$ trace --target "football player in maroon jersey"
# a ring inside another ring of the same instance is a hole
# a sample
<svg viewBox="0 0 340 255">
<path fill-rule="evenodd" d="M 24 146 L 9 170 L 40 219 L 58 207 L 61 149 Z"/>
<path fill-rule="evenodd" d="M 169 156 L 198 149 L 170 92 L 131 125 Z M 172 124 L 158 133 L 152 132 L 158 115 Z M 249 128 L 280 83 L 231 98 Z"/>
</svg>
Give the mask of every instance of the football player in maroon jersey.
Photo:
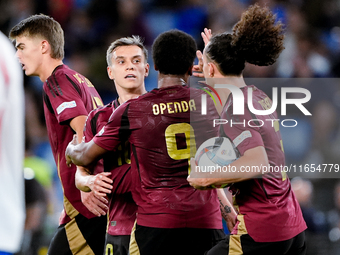
<svg viewBox="0 0 340 255">
<path fill-rule="evenodd" d="M 202 55 L 199 51 L 197 55 L 201 60 L 200 65 L 196 66 L 194 70 L 202 70 L 207 83 L 213 87 L 217 84 L 230 84 L 241 90 L 245 99 L 244 115 L 233 115 L 233 105 L 237 98 L 230 90 L 221 88 L 216 90 L 224 103 L 224 107 L 221 113 L 221 118 L 238 124 L 220 126 L 220 136 L 228 137 L 235 145 L 242 156 L 231 164 L 237 171 L 215 173 L 211 174 L 212 178 L 188 178 L 189 183 L 197 188 L 202 188 L 212 185 L 231 184 L 229 189 L 234 195 L 234 206 L 238 211 L 236 224 L 231 234 L 226 239 L 210 250 L 207 254 L 305 254 L 304 231 L 306 227 L 299 205 L 291 188 L 290 182 L 284 171 L 264 171 L 268 169 L 281 169 L 285 165 L 285 160 L 276 112 L 265 115 L 255 115 L 248 109 L 248 93 L 252 93 L 252 103 L 254 108 L 258 110 L 266 110 L 271 108 L 271 101 L 266 94 L 253 85 L 247 85 L 244 80 L 242 74 L 246 62 L 261 66 L 273 65 L 283 48 L 284 33 L 281 22 L 276 23 L 275 17 L 268 8 L 262 8 L 258 5 L 254 5 L 242 14 L 241 20 L 233 27 L 233 33 L 224 33 L 211 36 L 211 31 L 206 29 L 202 35 L 206 45 Z M 246 167 L 254 167 L 255 165 L 263 172 L 251 171 L 241 171 Z M 246 125 L 249 120 L 256 120 L 257 124 Z M 272 121 L 266 123 L 267 118 Z M 195 164 L 194 159 L 191 164 Z"/>
<path fill-rule="evenodd" d="M 64 209 L 60 219 L 60 224 L 51 242 L 48 253 L 49 255 L 72 254 L 76 253 L 87 254 L 102 254 L 105 240 L 106 216 L 98 217 L 89 210 L 81 201 L 81 192 L 75 187 L 75 178 L 76 166 L 68 167 L 65 162 L 65 149 L 75 133 L 81 141 L 83 134 L 83 130 L 87 115 L 93 109 L 103 105 L 100 97 L 92 83 L 85 77 L 63 64 L 64 52 L 64 34 L 60 24 L 48 16 L 42 14 L 31 16 L 23 20 L 11 29 L 10 38 L 15 41 L 17 52 L 16 54 L 27 76 L 38 76 L 43 83 L 44 112 L 49 139 L 64 193 Z M 89 208 L 108 208 L 105 200 L 101 200 L 92 193 L 83 193 Z"/>
<path fill-rule="evenodd" d="M 130 152 L 128 143 L 122 143 L 119 149 L 113 152 L 108 152 L 103 157 L 103 162 L 99 161 L 94 169 L 86 169 L 79 167 L 76 173 L 76 186 L 83 191 L 94 191 L 96 195 L 106 197 L 109 193 L 109 219 L 106 237 L 105 250 L 105 255 L 125 255 L 129 254 L 129 247 L 131 231 L 136 218 L 137 207 L 131 196 L 131 177 Z M 87 119 L 84 132 L 85 142 L 90 141 L 103 127 L 107 123 L 112 112 L 123 103 L 129 99 L 138 97 L 146 92 L 144 82 L 144 78 L 148 76 L 149 66 L 147 63 L 147 50 L 144 46 L 140 37 L 136 36 L 119 38 L 111 44 L 107 51 L 106 57 L 108 66 L 107 69 L 109 78 L 113 80 L 119 97 L 109 104 L 91 111 Z M 102 214 L 97 212 L 99 217 Z"/>
<path fill-rule="evenodd" d="M 132 196 L 138 207 L 137 222 L 131 238 L 130 254 L 202 254 L 216 243 L 223 235 L 220 209 L 216 190 L 199 191 L 192 188 L 186 180 L 190 166 L 190 157 L 201 143 L 211 137 L 216 135 L 216 131 L 213 127 L 212 120 L 219 117 L 212 101 L 208 100 L 207 115 L 201 115 L 201 90 L 188 88 L 187 84 L 192 68 L 196 50 L 196 44 L 192 37 L 182 31 L 170 30 L 159 35 L 153 43 L 153 56 L 155 69 L 159 71 L 158 82 L 158 88 L 135 99 L 130 100 L 118 107 L 111 116 L 107 125 L 89 142 L 76 145 L 76 139 L 70 143 L 66 152 L 68 163 L 72 162 L 78 165 L 87 166 L 108 151 L 114 150 L 122 142 L 128 140 L 131 145 Z"/>
</svg>

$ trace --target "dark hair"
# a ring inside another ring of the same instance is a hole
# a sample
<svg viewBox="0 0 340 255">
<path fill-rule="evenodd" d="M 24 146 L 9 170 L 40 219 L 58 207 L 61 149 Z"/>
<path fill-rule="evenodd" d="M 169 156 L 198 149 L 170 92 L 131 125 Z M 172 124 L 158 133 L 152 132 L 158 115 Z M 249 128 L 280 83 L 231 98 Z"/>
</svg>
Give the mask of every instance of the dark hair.
<svg viewBox="0 0 340 255">
<path fill-rule="evenodd" d="M 112 64 L 112 55 L 116 48 L 120 47 L 121 46 L 133 46 L 133 45 L 137 46 L 142 49 L 145 58 L 145 62 L 147 62 L 148 55 L 148 51 L 147 50 L 143 44 L 141 37 L 133 35 L 132 37 L 125 37 L 118 39 L 113 42 L 112 42 L 107 51 L 106 58 L 108 66 L 111 66 Z"/>
<path fill-rule="evenodd" d="M 20 36 L 33 37 L 40 37 L 43 39 L 47 40 L 51 47 L 51 57 L 55 59 L 64 59 L 64 33 L 59 23 L 52 18 L 48 16 L 43 14 L 38 15 L 33 15 L 23 20 L 16 25 L 12 28 L 9 34 L 9 38 L 13 40 Z"/>
<path fill-rule="evenodd" d="M 196 54 L 196 50 L 197 48 L 196 43 L 192 36 L 182 31 L 174 29 L 163 33 L 158 36 L 155 40 L 152 46 L 152 51 L 154 64 L 160 73 L 165 74 L 182 75 L 186 74 L 189 69 L 193 64 Z"/>
<path fill-rule="evenodd" d="M 217 64 L 221 72 L 225 75 L 240 75 L 245 67 L 245 62 L 247 62 L 255 65 L 264 66 L 272 65 L 276 60 L 284 48 L 283 44 L 284 36 L 282 22 L 275 22 L 275 15 L 270 11 L 268 7 L 262 8 L 257 4 L 251 6 L 243 13 L 240 21 L 233 27 L 233 34 L 224 33 L 213 36 L 210 40 L 205 51 L 208 57 Z"/>
</svg>

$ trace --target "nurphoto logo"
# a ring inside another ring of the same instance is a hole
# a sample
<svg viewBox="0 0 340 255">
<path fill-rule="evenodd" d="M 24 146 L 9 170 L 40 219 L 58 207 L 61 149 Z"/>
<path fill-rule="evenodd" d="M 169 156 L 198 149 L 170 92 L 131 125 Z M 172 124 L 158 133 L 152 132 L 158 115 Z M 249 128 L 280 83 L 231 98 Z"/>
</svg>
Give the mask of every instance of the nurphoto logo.
<svg viewBox="0 0 340 255">
<path fill-rule="evenodd" d="M 311 99 L 311 95 L 310 91 L 304 88 L 294 87 L 281 87 L 281 116 L 287 116 L 287 105 L 294 105 L 306 116 L 310 116 L 312 115 L 303 104 L 307 103 Z M 261 103 L 263 110 L 255 109 L 252 100 L 253 88 L 248 87 L 247 100 L 247 104 L 250 112 L 256 116 L 268 116 L 276 111 L 278 104 L 278 88 L 274 87 L 272 89 L 272 101 L 268 97 L 268 101 Z M 251 119 L 246 124 L 245 120 L 241 122 L 233 122 L 232 120 L 220 119 L 214 119 L 214 126 L 223 124 L 238 125 L 242 124 L 244 126 L 248 125 L 250 127 L 260 127 L 264 125 L 265 121 L 271 122 L 273 127 L 275 122 L 280 122 L 283 127 L 294 127 L 299 123 L 294 119 L 282 119 L 284 120 L 270 118 L 265 120 L 259 119 Z M 241 89 L 233 85 L 227 84 L 216 84 L 215 88 L 229 89 L 233 97 L 233 115 L 244 115 L 245 98 Z M 207 94 L 213 99 L 215 105 L 217 104 L 216 100 L 210 91 L 201 87 L 206 93 L 201 95 L 202 106 L 201 111 L 202 116 L 207 114 Z M 208 85 L 204 85 L 207 87 L 216 95 L 221 105 L 222 105 L 221 99 L 216 90 Z M 288 93 L 300 94 L 305 97 L 300 98 L 287 98 Z"/>
</svg>

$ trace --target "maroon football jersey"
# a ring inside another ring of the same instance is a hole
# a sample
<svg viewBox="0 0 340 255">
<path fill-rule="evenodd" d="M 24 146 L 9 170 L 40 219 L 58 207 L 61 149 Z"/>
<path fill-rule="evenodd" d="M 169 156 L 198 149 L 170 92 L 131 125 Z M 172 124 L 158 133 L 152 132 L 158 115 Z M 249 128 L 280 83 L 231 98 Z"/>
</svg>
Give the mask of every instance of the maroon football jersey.
<svg viewBox="0 0 340 255">
<path fill-rule="evenodd" d="M 219 118 L 212 101 L 208 100 L 207 115 L 201 115 L 201 90 L 191 89 L 186 86 L 179 85 L 154 90 L 137 98 L 126 102 L 116 109 L 107 125 L 94 137 L 94 142 L 107 150 L 114 150 L 121 141 L 129 140 L 132 150 L 131 163 L 133 183 L 132 195 L 138 206 L 137 224 L 148 227 L 167 228 L 201 228 L 222 229 L 221 215 L 216 190 L 199 191 L 191 187 L 187 181 L 188 172 L 190 168 L 189 163 L 190 157 L 194 157 L 196 150 L 201 143 L 211 137 L 216 136 L 216 131 L 213 127 L 213 119 Z"/>
<path fill-rule="evenodd" d="M 278 171 L 272 171 L 262 176 L 246 181 L 233 184 L 230 188 L 234 195 L 234 204 L 239 212 L 237 223 L 231 234 L 249 234 L 256 242 L 276 242 L 290 239 L 306 229 L 306 225 L 303 218 L 300 207 L 291 188 L 289 179 L 284 172 Z M 255 109 L 260 110 L 266 110 L 271 108 L 272 102 L 266 94 L 254 86 L 241 87 L 245 100 L 244 115 L 233 115 L 233 96 L 230 95 L 224 107 L 221 118 L 228 120 L 227 124 L 221 125 L 220 132 L 220 136 L 227 136 L 234 142 L 241 155 L 248 150 L 260 146 L 264 147 L 268 156 L 270 166 L 282 169 L 285 164 L 285 160 L 277 115 L 276 111 L 270 115 L 255 115 L 249 110 L 247 101 L 248 95 L 248 88 L 252 88 L 252 102 Z"/>
<path fill-rule="evenodd" d="M 130 156 L 128 144 L 124 144 L 123 148 L 120 146 L 117 150 L 108 152 L 104 155 L 103 159 L 98 162 L 95 169 L 95 174 L 104 171 L 108 172 L 110 170 L 113 181 L 113 188 L 112 192 L 109 196 L 109 218 L 107 232 L 111 235 L 130 235 L 136 216 L 137 206 L 133 200 L 130 190 L 131 186 L 131 175 Z M 91 111 L 87 119 L 84 132 L 85 142 L 91 141 L 95 134 L 102 129 L 102 128 L 108 121 L 112 113 L 119 105 L 118 99 L 109 104 Z"/>
<path fill-rule="evenodd" d="M 68 123 L 74 118 L 81 115 L 87 115 L 93 109 L 103 105 L 99 95 L 94 87 L 88 79 L 64 65 L 61 65 L 56 68 L 48 79 L 43 83 L 44 110 L 47 129 L 50 142 L 55 161 L 57 165 L 58 172 L 64 192 L 64 205 L 65 213 L 61 219 L 60 225 L 67 222 L 79 213 L 89 218 L 96 217 L 81 203 L 80 192 L 75 185 L 75 179 L 76 165 L 69 167 L 66 165 L 65 150 L 68 144 L 73 138 L 74 132 Z"/>
</svg>

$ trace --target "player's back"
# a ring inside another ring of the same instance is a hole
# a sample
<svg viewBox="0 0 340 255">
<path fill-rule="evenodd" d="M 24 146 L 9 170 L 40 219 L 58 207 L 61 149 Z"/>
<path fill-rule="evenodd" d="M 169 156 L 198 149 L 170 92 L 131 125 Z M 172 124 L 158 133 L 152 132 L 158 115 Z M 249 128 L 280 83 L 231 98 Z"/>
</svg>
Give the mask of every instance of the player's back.
<svg viewBox="0 0 340 255">
<path fill-rule="evenodd" d="M 192 188 L 186 180 L 190 169 L 189 162 L 190 158 L 194 157 L 196 150 L 201 143 L 211 137 L 216 135 L 216 131 L 213 127 L 213 119 L 219 118 L 213 104 L 209 104 L 207 116 L 201 115 L 201 91 L 184 86 L 179 85 L 159 89 L 155 89 L 133 101 L 125 109 L 128 123 L 131 134 L 129 140 L 132 146 L 132 168 L 136 171 L 135 178 L 135 189 L 134 198 L 139 206 L 137 220 L 138 224 L 153 227 L 184 227 L 207 228 L 221 228 L 221 219 L 216 191 L 212 190 L 201 191 Z"/>
</svg>

